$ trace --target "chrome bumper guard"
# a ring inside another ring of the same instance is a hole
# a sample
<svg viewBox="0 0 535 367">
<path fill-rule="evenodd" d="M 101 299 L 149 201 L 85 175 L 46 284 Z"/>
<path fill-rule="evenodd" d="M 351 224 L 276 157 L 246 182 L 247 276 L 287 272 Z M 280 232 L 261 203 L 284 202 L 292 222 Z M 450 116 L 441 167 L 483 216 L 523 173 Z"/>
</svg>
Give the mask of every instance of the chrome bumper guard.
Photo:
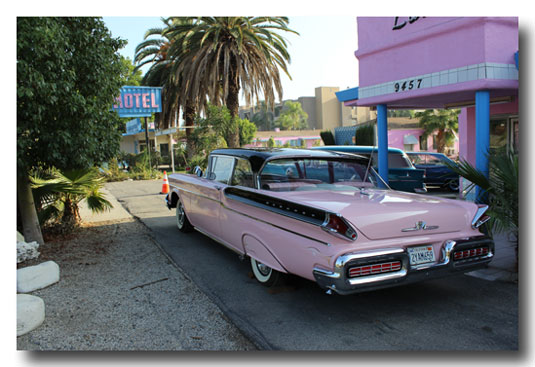
<svg viewBox="0 0 535 367">
<path fill-rule="evenodd" d="M 432 264 L 410 265 L 408 251 L 403 248 L 392 248 L 358 252 L 344 254 L 335 261 L 334 271 L 324 269 L 316 267 L 312 270 L 316 281 L 321 288 L 344 295 L 394 286 L 401 284 L 407 284 L 424 280 L 442 277 L 455 273 L 462 273 L 484 267 L 494 258 L 494 243 L 490 238 L 482 236 L 444 241 L 439 261 Z M 350 267 L 381 263 L 390 261 L 401 261 L 401 269 L 396 271 L 350 278 L 348 272 Z M 487 254 L 463 260 L 454 260 L 453 255 L 455 251 L 472 249 L 486 245 L 489 249 Z"/>
</svg>

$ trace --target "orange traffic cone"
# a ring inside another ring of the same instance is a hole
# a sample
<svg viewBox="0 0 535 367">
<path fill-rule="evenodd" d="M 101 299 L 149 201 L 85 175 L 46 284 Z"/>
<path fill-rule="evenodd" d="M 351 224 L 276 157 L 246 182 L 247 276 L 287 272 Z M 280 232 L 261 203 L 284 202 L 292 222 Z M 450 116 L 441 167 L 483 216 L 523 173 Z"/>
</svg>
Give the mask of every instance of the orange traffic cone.
<svg viewBox="0 0 535 367">
<path fill-rule="evenodd" d="M 169 188 L 168 179 L 166 171 L 164 171 L 164 181 L 162 187 L 162 192 L 161 190 L 160 194 L 168 194 L 169 192 Z"/>
</svg>

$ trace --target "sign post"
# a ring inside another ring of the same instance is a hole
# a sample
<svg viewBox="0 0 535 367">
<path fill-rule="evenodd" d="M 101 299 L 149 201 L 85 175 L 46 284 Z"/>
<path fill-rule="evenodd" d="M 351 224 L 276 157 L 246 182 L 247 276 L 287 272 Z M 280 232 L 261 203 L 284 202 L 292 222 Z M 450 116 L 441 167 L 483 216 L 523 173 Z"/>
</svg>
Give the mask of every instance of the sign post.
<svg viewBox="0 0 535 367">
<path fill-rule="evenodd" d="M 116 98 L 116 102 L 113 106 L 113 110 L 117 111 L 120 117 L 144 117 L 145 127 L 145 131 L 146 147 L 149 159 L 149 167 L 150 165 L 150 144 L 148 132 L 148 122 L 147 117 L 150 117 L 154 113 L 158 113 L 162 111 L 161 104 L 161 95 L 162 87 L 127 86 L 122 86 L 120 96 Z"/>
</svg>

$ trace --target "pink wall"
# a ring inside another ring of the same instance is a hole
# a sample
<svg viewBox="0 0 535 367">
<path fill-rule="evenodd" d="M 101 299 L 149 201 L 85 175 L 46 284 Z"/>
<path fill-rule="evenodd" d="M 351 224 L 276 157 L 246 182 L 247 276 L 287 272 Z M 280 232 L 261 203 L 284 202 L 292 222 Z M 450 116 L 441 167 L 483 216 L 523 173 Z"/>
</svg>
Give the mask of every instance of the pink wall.
<svg viewBox="0 0 535 367">
<path fill-rule="evenodd" d="M 359 86 L 362 87 L 408 77 L 485 62 L 507 63 L 514 64 L 514 54 L 518 49 L 518 18 L 472 17 L 424 17 L 398 30 L 392 30 L 395 17 L 358 17 L 358 32 L 359 48 L 354 54 L 359 60 Z M 398 24 L 408 18 L 400 17 Z"/>
<path fill-rule="evenodd" d="M 484 69 L 515 65 L 514 55 L 518 50 L 518 17 L 420 17 L 411 24 L 408 17 L 399 17 L 397 24 L 407 22 L 402 29 L 393 30 L 396 17 L 357 17 L 359 48 L 355 54 L 359 61 L 359 99 L 345 104 L 368 106 L 379 104 L 386 104 L 392 108 L 443 108 L 445 104 L 473 99 L 474 90 L 491 89 L 491 98 L 496 96 L 511 94 L 518 89 L 518 81 L 510 76 L 499 76 Z M 394 84 L 398 82 L 410 81 L 412 78 L 421 79 L 421 87 L 395 91 Z M 480 68 L 478 76 L 467 77 L 465 73 L 458 68 Z M 382 89 L 369 94 L 365 93 L 367 87 Z M 438 79 L 437 73 L 447 73 Z"/>
<path fill-rule="evenodd" d="M 420 137 L 423 133 L 423 129 L 397 129 L 393 130 L 388 130 L 388 143 L 389 147 L 399 148 L 400 149 L 405 150 L 404 145 L 404 137 L 407 135 L 413 135 L 419 141 Z M 425 151 L 436 152 L 436 149 L 433 149 L 433 137 L 430 135 L 427 140 L 427 145 L 428 149 Z M 456 141 L 453 147 L 456 153 L 459 151 L 459 141 Z M 420 151 L 420 147 L 419 143 L 413 146 L 413 151 Z"/>
<path fill-rule="evenodd" d="M 299 136 L 277 137 L 273 136 L 274 142 L 280 142 L 280 145 L 283 145 L 293 140 L 301 139 L 305 139 L 306 147 L 308 148 L 313 147 L 316 141 L 321 141 L 321 136 Z M 258 147 L 265 146 L 269 139 L 254 139 L 252 143 L 245 146 L 246 147 Z"/>
</svg>

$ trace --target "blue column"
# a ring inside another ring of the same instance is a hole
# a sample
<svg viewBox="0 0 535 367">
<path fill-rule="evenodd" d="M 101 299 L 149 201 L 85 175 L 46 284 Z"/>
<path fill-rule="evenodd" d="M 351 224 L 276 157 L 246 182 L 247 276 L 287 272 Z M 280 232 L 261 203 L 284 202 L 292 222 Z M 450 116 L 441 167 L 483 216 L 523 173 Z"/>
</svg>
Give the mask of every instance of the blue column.
<svg viewBox="0 0 535 367">
<path fill-rule="evenodd" d="M 384 103 L 380 105 L 377 105 L 377 123 L 378 145 L 378 164 L 379 174 L 388 185 L 388 141 L 387 118 L 387 107 Z"/>
<path fill-rule="evenodd" d="M 476 168 L 483 173 L 487 177 L 489 177 L 489 168 L 488 157 L 490 142 L 490 94 L 488 90 L 482 90 L 480 91 L 476 91 L 475 98 L 476 126 Z M 481 189 L 477 186 L 476 193 L 476 197 L 479 197 Z"/>
</svg>

